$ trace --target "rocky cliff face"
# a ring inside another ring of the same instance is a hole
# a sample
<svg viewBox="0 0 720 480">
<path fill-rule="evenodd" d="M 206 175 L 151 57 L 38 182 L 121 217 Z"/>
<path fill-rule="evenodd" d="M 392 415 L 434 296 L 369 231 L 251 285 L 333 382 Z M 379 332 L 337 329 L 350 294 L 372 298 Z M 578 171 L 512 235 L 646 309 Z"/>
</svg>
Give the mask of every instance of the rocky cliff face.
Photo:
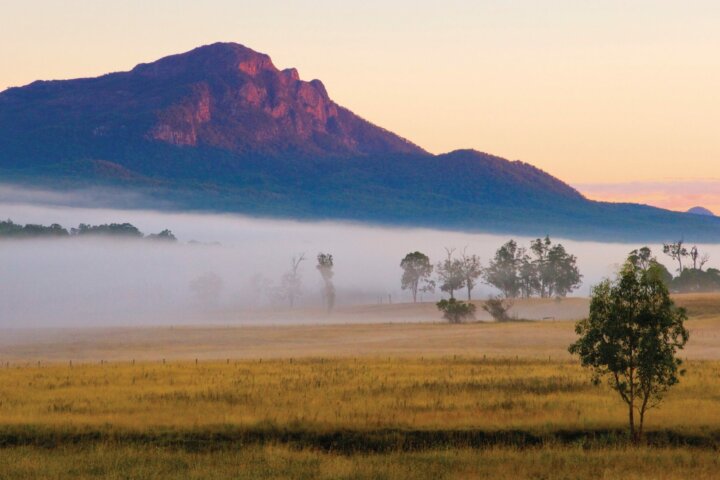
<svg viewBox="0 0 720 480">
<path fill-rule="evenodd" d="M 278 70 L 269 57 L 238 44 L 218 43 L 164 58 L 152 63 L 139 65 L 129 72 L 115 73 L 92 79 L 46 82 L 36 82 L 26 87 L 10 89 L 0 94 L 0 126 L 15 124 L 23 135 L 33 131 L 38 135 L 61 131 L 79 141 L 93 141 L 99 138 L 132 137 L 184 147 L 208 146 L 240 153 L 260 153 L 264 155 L 286 155 L 339 156 L 394 153 L 425 154 L 422 149 L 398 136 L 369 123 L 333 102 L 320 80 L 302 81 L 296 69 Z"/>
</svg>

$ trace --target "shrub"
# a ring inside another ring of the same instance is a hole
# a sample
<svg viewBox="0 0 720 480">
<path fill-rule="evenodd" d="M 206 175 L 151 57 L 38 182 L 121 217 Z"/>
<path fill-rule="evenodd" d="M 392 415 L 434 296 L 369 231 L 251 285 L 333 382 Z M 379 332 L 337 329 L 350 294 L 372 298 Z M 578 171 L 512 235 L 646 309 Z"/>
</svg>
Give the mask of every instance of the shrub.
<svg viewBox="0 0 720 480">
<path fill-rule="evenodd" d="M 509 315 L 509 310 L 512 306 L 512 301 L 499 296 L 489 297 L 483 305 L 482 308 L 491 315 L 493 319 L 499 322 L 509 321 L 511 318 Z"/>
<path fill-rule="evenodd" d="M 447 319 L 450 323 L 457 324 L 469 319 L 475 319 L 475 314 L 476 306 L 471 303 L 460 301 L 453 298 L 447 300 L 444 299 L 436 303 L 437 308 L 443 313 L 443 318 Z"/>
</svg>

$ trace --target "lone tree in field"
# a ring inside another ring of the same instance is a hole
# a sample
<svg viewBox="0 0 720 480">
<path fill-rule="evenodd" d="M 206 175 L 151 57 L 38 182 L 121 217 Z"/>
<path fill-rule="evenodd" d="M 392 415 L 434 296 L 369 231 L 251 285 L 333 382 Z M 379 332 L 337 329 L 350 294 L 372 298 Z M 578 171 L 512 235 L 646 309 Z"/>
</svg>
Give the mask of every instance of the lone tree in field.
<svg viewBox="0 0 720 480">
<path fill-rule="evenodd" d="M 332 279 L 334 275 L 333 269 L 334 265 L 333 257 L 331 254 L 319 253 L 317 257 L 317 263 L 316 267 L 321 275 L 323 282 L 323 298 L 328 312 L 331 312 L 334 307 L 335 301 L 335 288 Z"/>
<path fill-rule="evenodd" d="M 399 266 L 403 269 L 401 281 L 401 286 L 403 290 L 410 290 L 413 298 L 413 302 L 417 303 L 417 296 L 418 292 L 433 292 L 435 284 L 431 279 L 433 271 L 433 267 L 428 256 L 418 251 L 406 254 Z"/>
<path fill-rule="evenodd" d="M 449 300 L 444 299 L 436 303 L 437 308 L 443 313 L 443 317 L 453 324 L 459 324 L 466 320 L 475 318 L 474 314 L 477 307 L 473 304 L 468 302 L 459 301 L 454 298 L 450 298 Z"/>
<path fill-rule="evenodd" d="M 450 299 L 454 299 L 454 292 L 465 287 L 465 277 L 462 260 L 453 258 L 455 248 L 446 248 L 447 255 L 446 259 L 438 263 L 436 270 L 441 290 L 450 294 Z"/>
<path fill-rule="evenodd" d="M 581 337 L 568 348 L 571 353 L 579 355 L 582 365 L 592 369 L 594 382 L 599 382 L 601 378 L 608 377 L 610 385 L 628 406 L 630 436 L 636 444 L 641 440 L 646 411 L 658 406 L 667 390 L 679 381 L 681 360 L 675 356 L 678 349 L 683 349 L 690 335 L 683 325 L 687 317 L 684 310 L 675 306 L 657 268 L 651 266 L 645 269 L 637 265 L 631 255 L 626 262 L 615 281 L 605 280 L 593 289 L 589 317 L 577 323 L 575 331 Z"/>
</svg>

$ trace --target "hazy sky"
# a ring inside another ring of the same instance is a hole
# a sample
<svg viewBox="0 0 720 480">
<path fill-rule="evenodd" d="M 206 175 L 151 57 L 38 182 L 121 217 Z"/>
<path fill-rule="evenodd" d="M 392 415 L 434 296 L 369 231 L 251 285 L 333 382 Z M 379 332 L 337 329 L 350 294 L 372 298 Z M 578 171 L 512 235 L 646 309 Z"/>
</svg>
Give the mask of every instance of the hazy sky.
<svg viewBox="0 0 720 480">
<path fill-rule="evenodd" d="M 406 137 L 435 153 L 471 147 L 513 159 L 528 161 L 571 183 L 720 179 L 720 3 L 716 0 L 442 0 L 386 0 L 202 1 L 166 0 L 1 0 L 0 5 L 0 89 L 36 80 L 89 76 L 119 70 L 215 41 L 235 41 L 271 55 L 278 68 L 297 66 L 303 79 L 322 78 L 334 99 L 364 117 Z"/>
</svg>

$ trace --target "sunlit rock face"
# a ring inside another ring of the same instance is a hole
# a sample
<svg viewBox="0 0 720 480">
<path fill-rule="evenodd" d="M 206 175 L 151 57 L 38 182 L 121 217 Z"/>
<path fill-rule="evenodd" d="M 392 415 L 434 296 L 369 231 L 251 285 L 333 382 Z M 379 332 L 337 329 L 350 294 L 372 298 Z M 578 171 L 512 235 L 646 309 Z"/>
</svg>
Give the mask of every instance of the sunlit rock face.
<svg viewBox="0 0 720 480">
<path fill-rule="evenodd" d="M 110 156 L 129 143 L 147 142 L 186 147 L 209 147 L 242 154 L 259 154 L 265 156 L 293 156 L 332 157 L 371 154 L 427 154 L 421 148 L 398 136 L 366 121 L 331 100 L 324 85 L 319 80 L 303 81 L 295 68 L 278 70 L 268 56 L 235 43 L 217 43 L 137 66 L 129 72 L 113 73 L 94 78 L 59 81 L 38 81 L 24 87 L 12 88 L 0 93 L 0 124 L 16 143 L 36 149 L 38 140 L 47 145 L 61 143 L 74 152 L 65 152 L 71 156 L 87 156 L 88 151 L 102 151 L 104 156 Z M 22 151 L 16 158 L 27 156 L 28 152 Z M 140 144 L 134 150 L 148 148 Z"/>
<path fill-rule="evenodd" d="M 269 57 L 237 44 L 215 44 L 196 49 L 187 53 L 164 58 L 156 62 L 137 66 L 130 74 L 176 86 L 183 86 L 186 92 L 174 98 L 156 112 L 156 120 L 147 133 L 149 138 L 174 145 L 189 146 L 205 145 L 238 151 L 276 152 L 291 149 L 312 154 L 404 153 L 424 153 L 420 148 L 393 134 L 370 124 L 334 103 L 320 80 L 303 81 L 295 68 L 280 70 L 276 68 Z"/>
</svg>

